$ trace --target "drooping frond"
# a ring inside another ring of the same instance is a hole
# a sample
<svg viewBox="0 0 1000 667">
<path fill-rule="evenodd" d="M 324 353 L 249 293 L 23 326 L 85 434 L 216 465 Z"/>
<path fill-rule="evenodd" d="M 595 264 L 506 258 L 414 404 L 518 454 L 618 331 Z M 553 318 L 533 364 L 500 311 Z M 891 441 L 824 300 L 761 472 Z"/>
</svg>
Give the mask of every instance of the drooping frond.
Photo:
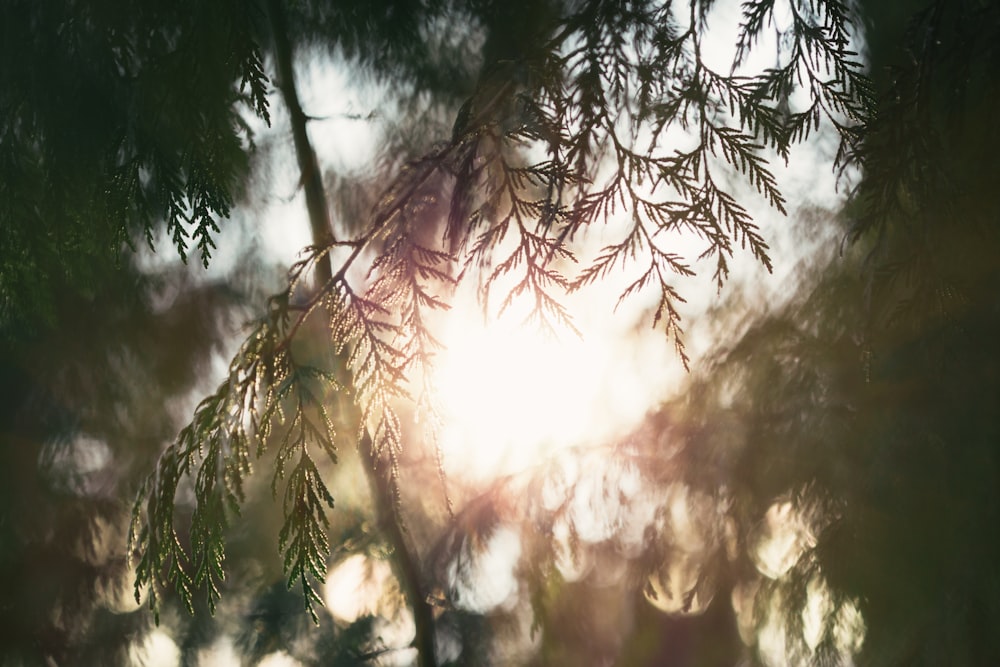
<svg viewBox="0 0 1000 667">
<path fill-rule="evenodd" d="M 274 437 L 278 442 L 271 490 L 277 495 L 283 483 L 286 511 L 286 521 L 280 539 L 287 570 L 302 581 L 309 610 L 317 598 L 308 575 L 322 581 L 326 569 L 315 567 L 329 556 L 329 543 L 317 536 L 313 525 L 326 520 L 316 501 L 322 500 L 332 507 L 332 497 L 316 469 L 311 449 L 336 462 L 333 423 L 325 405 L 324 391 L 338 386 L 331 373 L 297 362 L 288 345 L 289 306 L 286 294 L 272 298 L 269 315 L 261 320 L 238 352 L 222 385 L 199 405 L 190 424 L 183 429 L 161 458 L 156 471 L 146 482 L 133 509 L 129 552 L 139 554 L 136 570 L 136 595 L 138 600 L 143 587 L 148 588 L 150 607 L 157 611 L 159 590 L 168 585 L 177 589 L 190 610 L 196 590 L 205 590 L 209 609 L 214 610 L 224 572 L 226 530 L 245 498 L 244 486 L 254 461 L 261 458 Z M 195 504 L 188 533 L 176 523 L 175 506 L 179 485 L 187 477 L 194 477 Z"/>
</svg>

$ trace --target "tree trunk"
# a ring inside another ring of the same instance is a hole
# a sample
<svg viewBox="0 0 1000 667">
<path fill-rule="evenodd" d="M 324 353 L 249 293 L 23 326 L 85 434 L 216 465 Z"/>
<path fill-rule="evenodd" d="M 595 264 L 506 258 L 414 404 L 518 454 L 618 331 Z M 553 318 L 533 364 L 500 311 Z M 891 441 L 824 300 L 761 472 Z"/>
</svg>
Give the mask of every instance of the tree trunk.
<svg viewBox="0 0 1000 667">
<path fill-rule="evenodd" d="M 392 550 L 395 571 L 414 617 L 415 635 L 413 646 L 418 650 L 418 667 L 436 667 L 435 635 L 433 614 L 427 599 L 415 550 L 408 543 L 392 484 L 372 451 L 372 439 L 365 428 L 359 448 L 371 491 L 378 524 Z M 304 190 L 314 246 L 325 247 L 335 240 L 318 160 L 307 133 L 307 117 L 300 104 L 295 83 L 291 46 L 281 0 L 267 0 L 274 42 L 274 52 L 279 79 L 278 87 L 289 111 L 295 149 Z M 316 264 L 317 289 L 329 288 L 333 273 L 329 254 L 322 257 Z"/>
<path fill-rule="evenodd" d="M 375 502 L 379 526 L 393 550 L 393 566 L 414 617 L 415 631 L 414 646 L 418 652 L 418 666 L 423 667 L 436 667 L 435 633 L 433 614 L 415 553 L 415 549 L 410 546 L 404 528 L 404 523 L 394 491 L 387 462 L 379 462 L 374 453 L 372 440 L 366 428 L 359 446 Z"/>
<path fill-rule="evenodd" d="M 267 0 L 274 43 L 274 52 L 278 76 L 277 86 L 289 111 L 294 145 L 301 177 L 300 183 L 304 190 L 313 242 L 317 247 L 327 247 L 335 240 L 318 159 L 307 134 L 307 118 L 301 106 L 295 83 L 292 50 L 281 0 Z M 325 255 L 316 265 L 316 277 L 320 288 L 327 284 L 333 275 L 329 255 Z"/>
</svg>

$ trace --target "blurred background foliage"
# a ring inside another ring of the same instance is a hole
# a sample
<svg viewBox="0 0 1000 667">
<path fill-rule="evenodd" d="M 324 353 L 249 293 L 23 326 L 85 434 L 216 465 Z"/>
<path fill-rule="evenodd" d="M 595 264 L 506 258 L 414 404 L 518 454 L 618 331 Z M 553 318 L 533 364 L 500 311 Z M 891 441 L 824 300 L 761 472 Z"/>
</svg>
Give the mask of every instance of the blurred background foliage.
<svg viewBox="0 0 1000 667">
<path fill-rule="evenodd" d="M 416 452 L 406 461 L 401 501 L 433 601 L 440 660 L 452 664 L 624 665 L 851 664 L 891 665 L 1000 665 L 1000 504 L 998 327 L 998 131 L 994 118 L 1000 60 L 1000 10 L 990 1 L 870 2 L 857 6 L 879 107 L 857 146 L 863 171 L 843 211 L 814 224 L 835 225 L 838 244 L 794 278 L 787 304 L 762 312 L 745 307 L 736 291 L 711 312 L 730 335 L 693 367 L 684 387 L 631 434 L 576 458 L 555 460 L 473 492 L 453 488 L 454 518 L 443 507 L 433 458 Z M 148 612 L 133 605 L 125 542 L 129 507 L 140 483 L 232 352 L 232 339 L 280 281 L 280 270 L 253 248 L 239 254 L 239 269 L 221 276 L 171 264 L 152 269 L 141 261 L 146 243 L 208 263 L 228 215 L 256 199 L 268 180 L 267 155 L 282 144 L 259 125 L 273 116 L 267 6 L 234 2 L 0 2 L 0 497 L 0 665 L 160 664 L 148 640 L 162 630 L 173 639 L 180 665 L 261 661 L 282 653 L 306 665 L 412 662 L 402 594 L 387 583 L 381 604 L 349 618 L 324 609 L 312 625 L 299 591 L 288 590 L 275 545 L 282 518 L 265 479 L 255 483 L 231 532 L 222 603 L 213 617 L 202 602 L 192 617 L 168 597 L 158 631 Z M 304 59 L 333 59 L 387 94 L 376 115 L 393 116 L 372 171 L 323 174 L 333 205 L 344 212 L 370 209 L 378 180 L 453 131 L 453 119 L 487 62 L 506 62 L 530 47 L 552 4 L 401 2 L 287 2 L 288 33 Z M 322 468 L 338 500 L 330 516 L 331 566 L 363 554 L 370 576 L 394 557 L 373 514 L 360 457 L 345 439 L 339 464 Z M 515 566 L 491 564 L 488 555 L 517 535 Z M 178 514 L 191 514 L 193 491 L 181 492 Z M 488 26 L 485 41 L 455 27 Z M 778 555 L 761 553 L 767 543 L 784 544 Z M 580 520 L 596 507 L 604 523 Z"/>
</svg>

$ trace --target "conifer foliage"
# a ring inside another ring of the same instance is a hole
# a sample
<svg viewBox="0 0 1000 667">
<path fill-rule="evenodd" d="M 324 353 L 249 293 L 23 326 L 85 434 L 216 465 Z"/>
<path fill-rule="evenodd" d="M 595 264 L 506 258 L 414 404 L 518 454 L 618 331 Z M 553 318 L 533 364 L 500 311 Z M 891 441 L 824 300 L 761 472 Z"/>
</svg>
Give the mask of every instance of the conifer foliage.
<svg viewBox="0 0 1000 667">
<path fill-rule="evenodd" d="M 279 537 L 289 582 L 301 584 L 309 609 L 319 602 L 315 581 L 322 580 L 330 550 L 325 527 L 334 494 L 317 470 L 316 457 L 336 458 L 334 425 L 372 444 L 373 461 L 385 468 L 395 489 L 404 437 L 400 400 L 431 411 L 435 400 L 424 380 L 438 345 L 431 322 L 459 282 L 478 279 L 483 302 L 525 308 L 531 322 L 544 328 L 573 327 L 562 300 L 617 271 L 637 271 L 621 300 L 650 289 L 659 295 L 651 316 L 687 364 L 677 304 L 684 300 L 676 282 L 707 260 L 719 287 L 726 281 L 733 253 L 744 250 L 770 268 L 769 248 L 743 200 L 756 195 L 782 214 L 787 204 L 770 165 L 825 124 L 836 130 L 845 156 L 853 155 L 871 109 L 870 91 L 851 41 L 856 29 L 849 5 L 835 0 L 744 2 L 737 35 L 716 35 L 716 3 L 585 0 L 578 2 L 438 2 L 373 4 L 378 20 L 349 15 L 325 37 L 334 46 L 342 42 L 356 65 L 387 80 L 402 79 L 408 92 L 429 90 L 463 100 L 452 129 L 394 172 L 380 175 L 385 187 L 365 219 L 337 221 L 330 239 L 309 248 L 233 360 L 228 377 L 163 455 L 135 505 L 131 543 L 137 560 L 137 589 L 148 588 L 154 609 L 162 588 L 175 588 L 189 605 L 197 589 L 205 589 L 213 607 L 225 569 L 225 530 L 238 512 L 253 461 L 276 448 L 272 490 L 285 506 L 285 524 Z M 116 154 L 115 164 L 138 198 L 146 183 L 166 183 L 163 216 L 180 253 L 190 232 L 208 260 L 216 217 L 228 214 L 233 193 L 198 165 L 234 162 L 201 149 L 181 151 L 169 170 Z M 450 32 L 481 44 L 474 86 L 457 92 L 400 64 L 415 52 L 445 56 Z M 266 118 L 270 102 L 260 45 L 273 40 L 249 37 L 239 43 L 249 45 L 227 76 L 252 109 Z M 628 221 L 595 259 L 577 258 L 572 240 L 614 218 Z M 746 74 L 745 64 L 762 39 L 778 29 L 777 11 L 790 12 L 791 20 L 777 35 L 777 64 L 762 72 Z M 318 362 L 296 349 L 297 335 L 318 321 L 327 326 L 330 355 Z M 173 517 L 178 490 L 186 477 L 193 478 L 197 504 L 189 534 Z M 669 245 L 676 232 L 696 235 L 704 248 L 698 257 L 682 257 Z M 732 63 L 712 57 L 716 38 L 738 45 Z M 348 396 L 354 405 L 331 415 L 329 396 Z M 411 30 L 396 31 L 399 12 L 415 20 Z"/>
<path fill-rule="evenodd" d="M 0 593 L 0 664 L 125 664 L 160 615 L 189 664 L 224 634 L 250 663 L 283 648 L 304 664 L 360 664 L 404 655 L 381 634 L 383 618 L 361 617 L 349 625 L 322 608 L 321 579 L 348 554 L 391 562 L 400 604 L 412 611 L 418 664 L 1000 664 L 997 435 L 1000 250 L 995 102 L 1000 92 L 1000 4 L 983 0 L 693 0 L 47 1 L 1 0 L 0 5 Z M 469 492 L 414 433 L 439 428 L 433 371 L 445 312 L 471 286 L 485 311 L 511 310 L 544 331 L 572 329 L 570 302 L 615 282 L 687 364 L 679 307 L 693 273 L 723 285 L 740 254 L 768 268 L 779 262 L 752 212 L 792 213 L 795 230 L 812 229 L 781 179 L 780 165 L 807 139 L 848 175 L 846 206 L 820 224 L 843 242 L 812 257 L 787 301 L 732 327 L 731 300 L 716 312 L 735 334 L 695 361 L 682 389 L 627 434 L 587 450 L 566 452 Z M 272 136 L 251 129 L 273 120 L 293 141 L 313 237 L 278 293 L 249 307 L 239 282 L 172 282 L 129 263 L 128 247 L 148 246 L 208 265 L 229 214 L 249 209 Z M 376 108 L 342 114 L 382 129 L 379 154 L 361 174 L 324 173 L 309 136 L 327 110 L 303 108 L 301 64 L 327 59 L 383 90 Z M 219 386 L 199 403 L 182 429 L 171 406 L 192 391 L 236 313 L 251 320 Z M 518 551 L 506 604 L 485 603 L 493 545 L 515 537 Z M 117 587 L 131 575 L 155 613 L 134 612 Z M 373 492 L 360 500 L 351 476 L 359 470 Z M 426 491 L 436 465 L 445 493 Z"/>
<path fill-rule="evenodd" d="M 144 240 L 151 245 L 161 224 L 182 259 L 194 254 L 207 266 L 214 250 L 219 221 L 230 214 L 247 173 L 247 130 L 240 111 L 245 107 L 267 120 L 269 101 L 260 45 L 256 40 L 255 15 L 238 2 L 155 2 L 127 8 L 116 2 L 39 3 L 11 1 L 0 7 L 0 106 L 0 218 L 6 251 L 0 266 L 0 317 L 44 322 L 61 290 L 84 293 L 96 286 L 109 259 L 118 260 L 122 249 Z"/>
</svg>

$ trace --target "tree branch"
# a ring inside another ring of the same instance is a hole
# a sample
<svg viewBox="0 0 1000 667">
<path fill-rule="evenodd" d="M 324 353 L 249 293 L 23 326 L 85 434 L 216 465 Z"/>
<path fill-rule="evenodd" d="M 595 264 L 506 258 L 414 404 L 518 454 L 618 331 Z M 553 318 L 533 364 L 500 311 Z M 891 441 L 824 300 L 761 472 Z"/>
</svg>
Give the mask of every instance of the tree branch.
<svg viewBox="0 0 1000 667">
<path fill-rule="evenodd" d="M 314 244 L 323 254 L 317 258 L 315 267 L 318 298 L 344 278 L 347 270 L 371 238 L 371 233 L 359 239 L 350 255 L 335 276 L 329 252 L 322 252 L 336 243 L 317 157 L 307 134 L 308 118 L 302 109 L 297 93 L 292 62 L 292 49 L 280 0 L 268 0 L 280 89 L 289 112 L 298 164 L 300 171 Z M 418 666 L 423 667 L 436 667 L 435 635 L 432 612 L 424 593 L 415 553 L 408 545 L 391 481 L 382 473 L 374 453 L 372 439 L 366 427 L 359 445 L 363 463 L 372 491 L 376 514 L 393 552 L 393 564 L 414 616 L 415 626 L 414 645 L 418 653 Z M 395 214 L 401 204 L 397 204 L 377 218 L 374 225 L 377 231 Z"/>
</svg>

